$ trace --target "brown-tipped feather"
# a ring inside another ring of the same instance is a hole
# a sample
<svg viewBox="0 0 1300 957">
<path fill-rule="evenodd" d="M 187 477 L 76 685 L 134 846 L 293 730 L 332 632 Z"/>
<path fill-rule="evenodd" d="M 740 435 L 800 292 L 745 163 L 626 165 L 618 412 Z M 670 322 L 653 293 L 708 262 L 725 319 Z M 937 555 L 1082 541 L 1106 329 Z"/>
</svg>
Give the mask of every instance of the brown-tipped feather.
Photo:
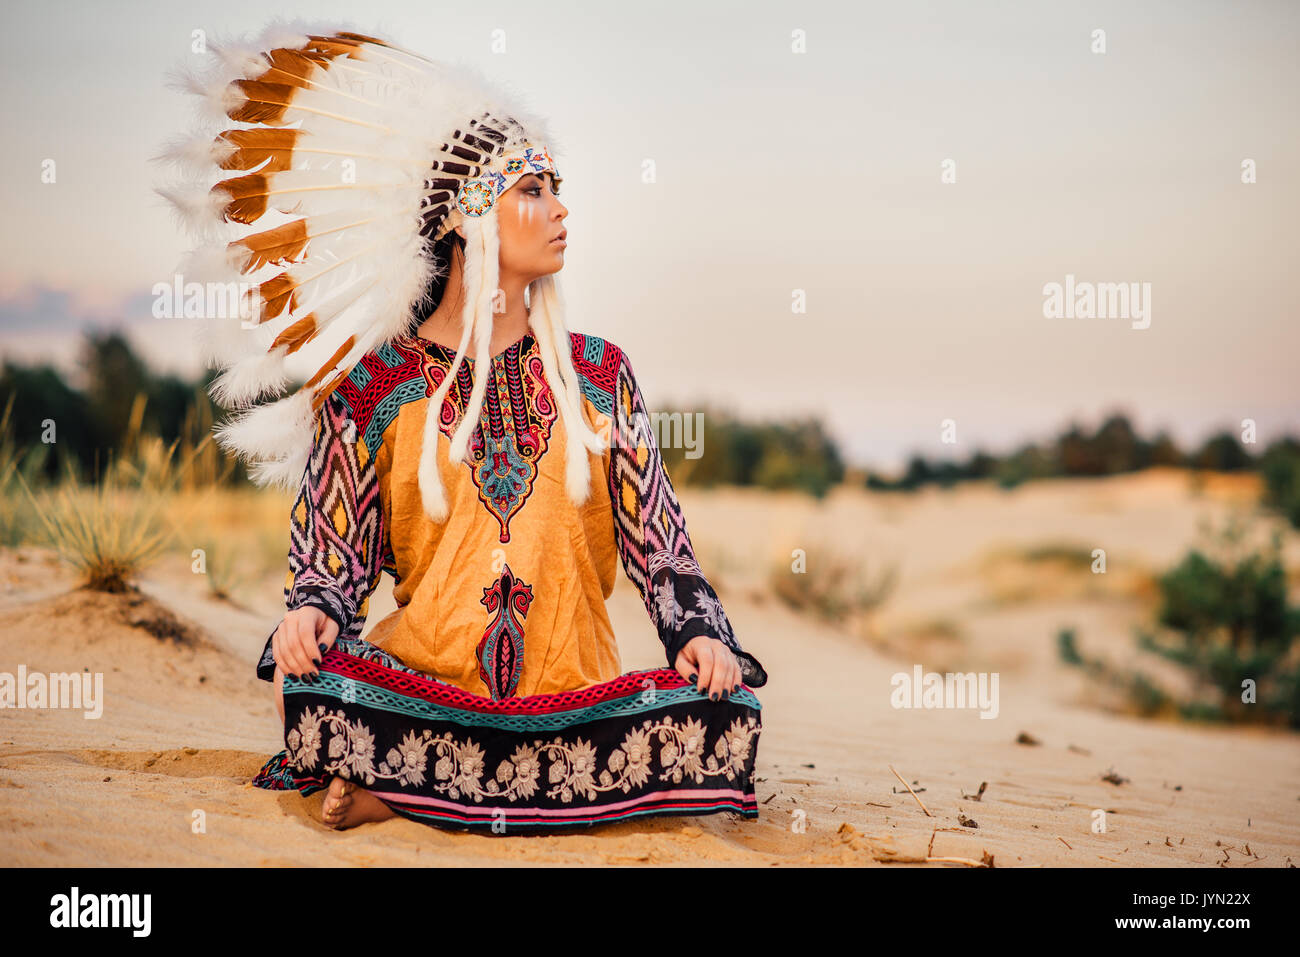
<svg viewBox="0 0 1300 957">
<path fill-rule="evenodd" d="M 297 87 L 282 83 L 270 83 L 259 80 L 241 79 L 233 80 L 230 85 L 238 89 L 245 98 L 245 101 L 230 108 L 226 113 L 230 118 L 240 122 L 275 124 L 283 122 L 286 108 L 293 102 Z"/>
<path fill-rule="evenodd" d="M 318 53 L 327 54 L 333 57 L 351 55 L 355 53 L 360 45 L 358 41 L 345 38 L 341 36 L 325 36 L 313 35 L 309 37 L 310 42 L 302 49 Z"/>
<path fill-rule="evenodd" d="M 229 129 L 218 135 L 217 140 L 236 146 L 235 151 L 220 164 L 221 168 L 245 170 L 254 169 L 269 159 L 271 161 L 259 172 L 278 172 L 292 169 L 293 153 L 301 131 L 297 129 L 280 128 Z"/>
<path fill-rule="evenodd" d="M 337 35 L 338 37 L 364 43 L 369 43 L 387 47 L 390 45 L 383 40 L 358 33 L 349 31 L 340 31 Z"/>
<path fill-rule="evenodd" d="M 252 224 L 266 212 L 269 187 L 267 177 L 262 171 L 221 181 L 212 187 L 211 192 L 216 194 L 219 190 L 230 197 L 222 211 L 222 220 L 238 222 L 244 224 Z"/>
<path fill-rule="evenodd" d="M 282 332 L 274 341 L 268 351 L 272 351 L 281 346 L 288 345 L 287 354 L 291 354 L 313 339 L 317 330 L 317 321 L 313 312 L 295 322 Z"/>
<path fill-rule="evenodd" d="M 296 284 L 286 271 L 260 284 L 257 290 L 265 305 L 259 322 L 264 322 L 279 316 L 287 309 L 291 312 L 297 309 Z"/>
<path fill-rule="evenodd" d="M 317 412 L 332 393 L 345 381 L 350 370 L 340 370 L 328 384 L 322 387 L 313 394 L 312 404 L 313 412 Z"/>
<path fill-rule="evenodd" d="M 311 388 L 317 385 L 342 359 L 352 348 L 355 344 L 355 336 L 349 336 L 336 352 L 318 371 L 312 378 L 305 383 L 305 388 Z"/>
<path fill-rule="evenodd" d="M 240 268 L 240 273 L 247 273 L 268 264 L 282 265 L 298 261 L 305 253 L 310 236 L 307 231 L 307 218 L 301 218 L 271 229 L 249 235 L 228 244 L 231 249 L 238 247 L 247 253 Z"/>
<path fill-rule="evenodd" d="M 268 60 L 270 65 L 267 71 L 256 79 L 264 81 L 284 84 L 308 89 L 313 84 L 310 78 L 320 64 L 327 64 L 332 57 L 324 54 L 318 54 L 283 48 L 277 48 L 262 54 Z"/>
</svg>

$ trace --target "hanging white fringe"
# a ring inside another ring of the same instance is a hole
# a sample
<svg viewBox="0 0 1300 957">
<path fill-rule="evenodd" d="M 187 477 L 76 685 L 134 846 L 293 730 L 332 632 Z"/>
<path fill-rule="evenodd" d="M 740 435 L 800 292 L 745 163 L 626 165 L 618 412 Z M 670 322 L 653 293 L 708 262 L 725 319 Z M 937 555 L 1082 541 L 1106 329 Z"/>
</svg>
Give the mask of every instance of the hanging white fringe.
<svg viewBox="0 0 1300 957">
<path fill-rule="evenodd" d="M 436 521 L 444 521 L 449 513 L 437 463 L 437 450 L 441 434 L 439 419 L 443 403 L 458 376 L 466 348 L 474 331 L 474 317 L 481 288 L 485 261 L 481 247 L 481 229 L 466 223 L 467 238 L 462 276 L 462 287 L 465 292 L 465 304 L 462 314 L 462 333 L 454 359 L 441 385 L 428 402 L 422 437 L 422 445 L 418 470 L 418 481 L 426 513 Z M 495 210 L 482 218 L 491 218 L 495 224 Z"/>
<path fill-rule="evenodd" d="M 581 413 L 582 402 L 572 358 L 572 342 L 565 323 L 562 301 L 556 294 L 557 285 L 554 276 L 549 275 L 535 280 L 530 286 L 530 324 L 538 341 L 544 369 L 559 411 L 566 437 L 566 490 L 573 504 L 584 505 L 590 498 L 591 463 L 588 452 L 601 453 L 605 447 L 602 439 L 591 430 Z"/>
</svg>

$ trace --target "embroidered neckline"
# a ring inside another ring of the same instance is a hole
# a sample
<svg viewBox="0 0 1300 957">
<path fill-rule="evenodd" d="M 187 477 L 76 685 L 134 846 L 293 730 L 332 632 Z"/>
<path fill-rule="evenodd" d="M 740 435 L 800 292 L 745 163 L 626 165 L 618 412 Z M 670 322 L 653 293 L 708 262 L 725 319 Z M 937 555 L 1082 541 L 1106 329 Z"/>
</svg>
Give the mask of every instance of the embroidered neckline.
<svg viewBox="0 0 1300 957">
<path fill-rule="evenodd" d="M 541 356 L 536 351 L 532 334 L 527 332 L 495 357 L 491 366 L 483 372 L 488 380 L 480 414 L 469 441 L 467 464 L 482 504 L 500 523 L 500 542 L 510 542 L 509 522 L 530 497 L 539 473 L 539 462 L 548 447 L 551 428 L 558 411 L 543 372 Z M 419 358 L 425 396 L 432 397 L 446 382 L 454 356 L 448 346 L 408 333 L 407 341 Z M 469 402 L 477 372 L 473 362 L 464 362 L 444 399 L 437 426 L 449 440 L 461 423 Z"/>
<path fill-rule="evenodd" d="M 436 348 L 445 358 L 448 363 L 454 360 L 455 354 L 454 348 L 446 346 L 411 332 L 408 337 L 428 354 L 431 347 Z M 503 361 L 506 355 L 517 348 L 521 351 L 525 350 L 531 342 L 536 341 L 529 330 L 501 351 L 492 357 L 493 362 Z M 462 361 L 472 366 L 475 361 L 473 356 L 466 354 Z"/>
</svg>

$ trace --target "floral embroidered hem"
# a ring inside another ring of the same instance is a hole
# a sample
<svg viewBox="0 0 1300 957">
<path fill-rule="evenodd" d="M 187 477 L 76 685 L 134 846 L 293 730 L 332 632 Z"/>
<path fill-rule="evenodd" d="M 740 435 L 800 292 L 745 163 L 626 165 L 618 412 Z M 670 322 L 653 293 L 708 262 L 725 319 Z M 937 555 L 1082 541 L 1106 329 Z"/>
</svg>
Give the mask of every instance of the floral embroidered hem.
<svg viewBox="0 0 1300 957">
<path fill-rule="evenodd" d="M 496 700 L 477 695 L 414 670 L 366 640 L 342 635 L 322 658 L 319 676 L 310 683 L 287 675 L 284 681 L 286 749 L 271 759 L 253 781 L 258 787 L 311 794 L 324 788 L 333 775 L 355 782 L 380 798 L 397 814 L 432 826 L 506 834 L 555 830 L 651 815 L 694 815 L 731 811 L 749 819 L 759 816 L 753 782 L 762 706 L 748 688 L 715 703 L 670 668 L 635 671 L 580 690 Z"/>
</svg>

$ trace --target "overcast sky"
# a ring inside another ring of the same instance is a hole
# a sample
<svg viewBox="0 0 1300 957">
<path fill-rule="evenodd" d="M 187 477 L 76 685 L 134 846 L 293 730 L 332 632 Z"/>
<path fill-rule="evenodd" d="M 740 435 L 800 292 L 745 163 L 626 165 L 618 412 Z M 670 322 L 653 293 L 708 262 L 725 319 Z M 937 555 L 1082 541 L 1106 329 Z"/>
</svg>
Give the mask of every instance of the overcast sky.
<svg viewBox="0 0 1300 957">
<path fill-rule="evenodd" d="M 197 367 L 184 320 L 148 321 L 151 286 L 169 280 L 189 243 L 151 188 L 160 171 L 146 161 L 165 140 L 190 128 L 190 99 L 164 86 L 165 70 L 186 59 L 193 29 L 215 36 L 259 32 L 270 16 L 300 16 L 382 35 L 434 58 L 468 61 L 524 94 L 555 132 L 570 234 L 563 280 L 571 329 L 607 337 L 628 351 L 652 408 L 692 409 L 709 400 L 755 416 L 822 415 L 852 461 L 888 470 L 914 454 L 967 456 L 977 445 L 996 452 L 1125 410 L 1145 433 L 1166 427 L 1183 443 L 1255 418 L 1262 442 L 1300 427 L 1297 230 L 1300 219 L 1300 4 L 1283 2 L 717 3 L 454 5 L 448 3 L 50 2 L 12 7 L 0 44 L 6 76 L 0 175 L 5 223 L 0 279 L 0 355 L 68 362 L 83 324 L 125 322 L 151 359 L 187 373 Z M 1147 329 L 1127 319 L 1045 317 L 1044 285 L 1073 281 L 1151 284 Z M 940 423 L 957 421 L 958 449 L 940 443 Z M 57 161 L 57 184 L 41 184 L 44 160 Z M 1253 161 L 1257 183 L 1242 183 L 1242 162 Z M 641 182 L 644 161 L 654 160 L 656 182 Z M 792 312 L 795 290 L 804 290 L 807 312 Z"/>
</svg>

